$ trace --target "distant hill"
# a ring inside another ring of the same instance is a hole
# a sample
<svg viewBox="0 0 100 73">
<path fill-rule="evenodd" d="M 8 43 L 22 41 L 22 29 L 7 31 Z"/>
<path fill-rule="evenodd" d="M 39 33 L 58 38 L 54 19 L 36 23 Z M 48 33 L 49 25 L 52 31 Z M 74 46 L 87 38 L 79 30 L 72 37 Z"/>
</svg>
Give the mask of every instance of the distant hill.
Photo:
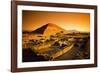
<svg viewBox="0 0 100 73">
<path fill-rule="evenodd" d="M 52 35 L 58 33 L 63 33 L 61 32 L 66 33 L 72 33 L 70 34 L 75 33 L 85 33 L 87 32 L 82 32 L 75 30 L 66 30 L 55 24 L 51 23 L 47 23 L 47 24 L 41 26 L 32 31 L 23 31 L 23 34 L 40 34 L 45 36 Z"/>
</svg>

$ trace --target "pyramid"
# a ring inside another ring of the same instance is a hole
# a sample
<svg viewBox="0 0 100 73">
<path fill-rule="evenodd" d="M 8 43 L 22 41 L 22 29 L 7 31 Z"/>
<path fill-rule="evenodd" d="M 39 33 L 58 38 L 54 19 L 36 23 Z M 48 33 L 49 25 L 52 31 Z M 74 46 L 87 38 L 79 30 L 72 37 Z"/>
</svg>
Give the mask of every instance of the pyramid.
<svg viewBox="0 0 100 73">
<path fill-rule="evenodd" d="M 33 31 L 32 32 L 32 33 L 45 35 L 49 35 L 57 33 L 62 31 L 66 31 L 64 29 L 59 26 L 56 26 L 58 25 L 51 23 L 47 23 L 49 24 L 46 24 L 40 27 Z"/>
</svg>

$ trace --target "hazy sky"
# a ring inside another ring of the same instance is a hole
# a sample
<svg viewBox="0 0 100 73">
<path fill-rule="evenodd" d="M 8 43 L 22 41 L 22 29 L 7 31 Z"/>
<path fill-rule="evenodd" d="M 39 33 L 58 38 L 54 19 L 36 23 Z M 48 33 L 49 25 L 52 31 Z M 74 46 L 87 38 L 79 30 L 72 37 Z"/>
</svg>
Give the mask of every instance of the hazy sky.
<svg viewBox="0 0 100 73">
<path fill-rule="evenodd" d="M 39 27 L 48 23 L 53 23 L 65 29 L 66 30 L 75 30 L 89 32 L 90 30 L 90 14 L 86 13 L 77 13 L 63 12 L 50 12 L 44 11 L 46 12 L 42 11 L 26 11 L 26 10 L 22 12 L 22 16 L 23 14 L 22 18 L 23 22 L 22 20 L 22 26 L 23 28 L 21 29 L 26 30 L 33 30 Z"/>
</svg>

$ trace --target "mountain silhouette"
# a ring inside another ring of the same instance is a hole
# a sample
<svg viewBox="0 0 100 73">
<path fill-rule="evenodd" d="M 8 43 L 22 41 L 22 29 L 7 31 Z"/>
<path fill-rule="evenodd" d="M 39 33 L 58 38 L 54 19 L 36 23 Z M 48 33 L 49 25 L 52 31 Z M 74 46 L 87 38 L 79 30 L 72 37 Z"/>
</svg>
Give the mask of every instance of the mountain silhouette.
<svg viewBox="0 0 100 73">
<path fill-rule="evenodd" d="M 40 27 L 33 31 L 31 32 L 37 34 L 49 35 L 54 34 L 58 32 L 65 31 L 64 29 L 59 26 L 56 26 L 58 25 L 51 23 L 47 23 L 49 24 L 46 24 Z"/>
</svg>

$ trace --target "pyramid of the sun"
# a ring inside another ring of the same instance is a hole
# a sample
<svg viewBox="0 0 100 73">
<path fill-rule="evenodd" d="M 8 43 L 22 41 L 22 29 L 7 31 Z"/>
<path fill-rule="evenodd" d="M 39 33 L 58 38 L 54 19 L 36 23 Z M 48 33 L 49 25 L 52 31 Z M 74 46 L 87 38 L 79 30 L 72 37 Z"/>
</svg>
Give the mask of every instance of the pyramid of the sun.
<svg viewBox="0 0 100 73">
<path fill-rule="evenodd" d="M 56 24 L 55 24 L 50 23 L 46 24 L 36 29 L 37 30 L 32 31 L 32 33 L 45 35 L 45 36 L 50 35 L 63 31 L 66 31 L 64 29 L 56 25 Z"/>
</svg>

